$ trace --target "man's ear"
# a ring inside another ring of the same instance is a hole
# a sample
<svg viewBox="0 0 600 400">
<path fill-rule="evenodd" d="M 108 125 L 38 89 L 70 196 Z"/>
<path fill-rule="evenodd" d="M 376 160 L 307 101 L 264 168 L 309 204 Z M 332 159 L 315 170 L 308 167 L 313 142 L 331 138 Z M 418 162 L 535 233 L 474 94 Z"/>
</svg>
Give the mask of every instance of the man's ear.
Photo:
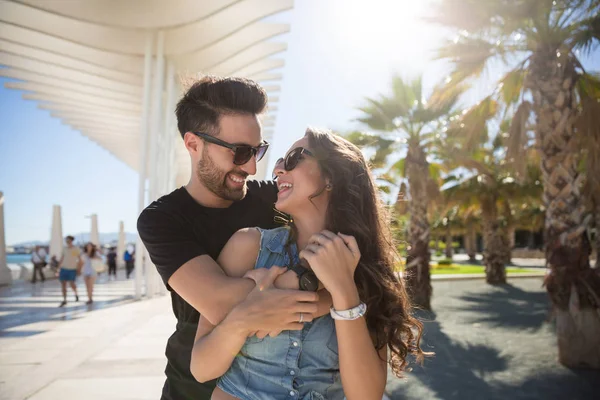
<svg viewBox="0 0 600 400">
<path fill-rule="evenodd" d="M 190 132 L 186 132 L 183 138 L 184 144 L 186 148 L 190 154 L 198 154 L 202 152 L 203 148 L 203 141 L 197 136 Z"/>
</svg>

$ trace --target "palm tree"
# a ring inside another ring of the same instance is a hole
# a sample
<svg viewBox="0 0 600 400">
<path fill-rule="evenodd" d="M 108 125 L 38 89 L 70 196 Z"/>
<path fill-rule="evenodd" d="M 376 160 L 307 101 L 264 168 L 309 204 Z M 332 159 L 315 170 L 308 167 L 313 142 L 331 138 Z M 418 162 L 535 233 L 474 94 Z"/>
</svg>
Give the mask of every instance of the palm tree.
<svg viewBox="0 0 600 400">
<path fill-rule="evenodd" d="M 472 116 L 495 101 L 502 102 L 507 109 L 516 109 L 510 132 L 510 155 L 519 165 L 518 149 L 523 142 L 530 113 L 535 114 L 535 140 L 540 152 L 546 214 L 544 231 L 547 262 L 551 272 L 546 281 L 547 290 L 555 307 L 560 362 L 571 367 L 586 366 L 600 369 L 600 276 L 591 269 L 589 263 L 590 243 L 584 238 L 588 220 L 582 186 L 587 176 L 600 176 L 600 162 L 589 163 L 597 169 L 584 171 L 581 167 L 583 157 L 600 158 L 597 144 L 600 137 L 600 79 L 586 72 L 578 58 L 580 52 L 589 52 L 600 41 L 600 1 L 589 0 L 442 0 L 433 20 L 460 32 L 459 36 L 440 49 L 440 57 L 452 60 L 456 69 L 447 79 L 451 85 L 465 83 L 467 79 L 478 76 L 493 59 L 517 65 L 501 79 L 495 91 L 474 108 Z"/>
<path fill-rule="evenodd" d="M 431 177 L 435 172 L 435 167 L 427 160 L 427 153 L 438 131 L 440 121 L 446 118 L 453 112 L 462 88 L 456 87 L 452 95 L 442 97 L 437 90 L 425 101 L 421 77 L 407 83 L 397 75 L 392 80 L 392 95 L 382 95 L 377 99 L 366 98 L 367 104 L 359 110 L 364 114 L 359 120 L 370 128 L 383 133 L 375 136 L 379 142 L 384 137 L 383 147 L 375 155 L 376 160 L 384 160 L 403 144 L 407 144 L 406 157 L 398 162 L 390 169 L 390 174 L 395 172 L 407 177 L 408 183 L 409 241 L 406 269 L 406 281 L 413 303 L 422 308 L 429 309 L 432 290 L 430 279 L 429 264 L 430 259 L 429 248 L 430 229 L 427 213 L 432 193 L 436 192 L 437 184 Z M 367 140 L 363 145 L 368 145 L 368 136 L 355 135 L 354 141 Z"/>
<path fill-rule="evenodd" d="M 472 155 L 473 161 L 477 163 L 474 174 L 465 179 L 460 177 L 451 176 L 447 181 L 456 183 L 443 191 L 445 197 L 454 204 L 473 205 L 479 206 L 481 210 L 482 226 L 484 242 L 483 262 L 485 266 L 486 282 L 492 284 L 499 284 L 506 283 L 505 260 L 505 247 L 507 243 L 499 214 L 499 210 L 502 206 L 515 192 L 515 181 L 509 174 L 499 171 L 494 164 L 485 163 L 484 151 L 480 151 L 479 154 Z"/>
</svg>

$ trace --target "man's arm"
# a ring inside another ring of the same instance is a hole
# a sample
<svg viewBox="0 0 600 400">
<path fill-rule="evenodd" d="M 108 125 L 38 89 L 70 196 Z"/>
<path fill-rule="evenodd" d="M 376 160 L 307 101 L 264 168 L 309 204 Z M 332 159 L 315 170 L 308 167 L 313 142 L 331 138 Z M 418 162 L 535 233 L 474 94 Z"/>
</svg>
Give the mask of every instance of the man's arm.
<svg viewBox="0 0 600 400">
<path fill-rule="evenodd" d="M 193 307 L 206 317 L 209 322 L 217 325 L 234 306 L 245 299 L 255 285 L 250 279 L 228 277 L 218 265 L 195 240 L 189 228 L 171 216 L 155 208 L 147 208 L 138 218 L 138 232 L 152 259 L 165 283 Z M 255 320 L 251 325 L 260 327 L 254 330 L 265 329 L 271 331 L 282 329 L 286 325 L 282 321 L 288 319 L 298 312 L 310 313 L 305 302 L 315 302 L 317 295 L 291 291 L 280 290 L 273 293 L 256 295 L 247 305 L 254 313 Z M 236 248 L 233 254 L 237 257 L 242 253 Z"/>
<path fill-rule="evenodd" d="M 185 264 L 172 275 L 168 282 L 173 289 L 190 304 L 196 308 L 211 324 L 215 325 L 222 321 L 235 305 L 243 301 L 256 285 L 251 279 L 242 278 L 245 272 L 253 268 L 257 257 L 260 244 L 260 233 L 255 229 L 251 228 L 242 230 L 233 235 L 222 250 L 217 264 L 213 259 L 206 255 L 198 257 Z"/>
</svg>

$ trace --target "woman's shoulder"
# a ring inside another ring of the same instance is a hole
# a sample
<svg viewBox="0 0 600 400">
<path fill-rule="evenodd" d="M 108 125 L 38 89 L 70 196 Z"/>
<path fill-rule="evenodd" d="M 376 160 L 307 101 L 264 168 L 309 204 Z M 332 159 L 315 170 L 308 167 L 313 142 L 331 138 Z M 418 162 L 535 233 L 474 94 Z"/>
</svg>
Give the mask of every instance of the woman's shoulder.
<svg viewBox="0 0 600 400">
<path fill-rule="evenodd" d="M 290 226 L 282 226 L 277 228 L 267 229 L 257 228 L 261 235 L 263 244 L 266 245 L 270 242 L 280 242 L 284 243 L 287 241 L 290 231 Z"/>
</svg>

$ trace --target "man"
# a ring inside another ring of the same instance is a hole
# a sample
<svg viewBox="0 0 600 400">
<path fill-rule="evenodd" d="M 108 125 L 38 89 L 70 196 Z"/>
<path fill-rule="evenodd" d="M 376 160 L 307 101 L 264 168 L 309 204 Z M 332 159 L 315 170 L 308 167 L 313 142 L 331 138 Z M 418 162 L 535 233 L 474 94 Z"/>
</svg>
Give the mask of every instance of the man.
<svg viewBox="0 0 600 400">
<path fill-rule="evenodd" d="M 168 362 L 165 372 L 167 377 L 162 394 L 162 400 L 196 400 L 209 399 L 216 383 L 199 384 L 190 373 L 191 353 L 200 313 L 212 323 L 217 325 L 234 306 L 241 316 L 240 324 L 252 331 L 275 332 L 287 329 L 284 321 L 297 321 L 298 312 L 310 317 L 326 313 L 328 299 L 323 296 L 318 309 L 316 293 L 267 288 L 263 290 L 255 289 L 255 282 L 249 279 L 227 277 L 215 261 L 228 239 L 239 229 L 254 226 L 274 228 L 276 189 L 274 182 L 246 182 L 247 177 L 256 173 L 256 163 L 265 155 L 267 144 L 261 139 L 261 127 L 258 117 L 266 108 L 267 96 L 264 90 L 253 81 L 233 78 L 205 77 L 192 85 L 179 102 L 176 109 L 178 127 L 191 160 L 192 175 L 187 185 L 155 201 L 144 210 L 138 220 L 138 231 L 157 269 L 171 293 L 173 310 L 178 321 L 175 333 L 169 339 L 166 350 Z"/>
<path fill-rule="evenodd" d="M 31 260 L 34 266 L 32 278 L 30 283 L 36 283 L 38 273 L 42 282 L 46 281 L 43 273 L 43 269 L 47 264 L 46 259 L 47 255 L 44 249 L 40 246 L 36 245 L 32 254 Z"/>
<path fill-rule="evenodd" d="M 129 279 L 132 272 L 134 268 L 135 258 L 135 249 L 133 245 L 128 245 L 123 258 L 126 264 L 126 279 Z"/>
<path fill-rule="evenodd" d="M 116 279 L 117 257 L 116 249 L 115 247 L 111 247 L 108 252 L 106 258 L 107 263 L 108 267 L 108 275 L 109 279 L 115 280 Z"/>
<path fill-rule="evenodd" d="M 65 238 L 66 246 L 63 250 L 61 258 L 59 262 L 60 267 L 59 276 L 63 296 L 63 300 L 58 307 L 64 307 L 67 303 L 67 282 L 69 284 L 75 294 L 75 301 L 78 303 L 79 299 L 75 282 L 77 276 L 83 264 L 81 257 L 81 252 L 79 248 L 73 245 L 74 237 L 69 235 Z"/>
</svg>

